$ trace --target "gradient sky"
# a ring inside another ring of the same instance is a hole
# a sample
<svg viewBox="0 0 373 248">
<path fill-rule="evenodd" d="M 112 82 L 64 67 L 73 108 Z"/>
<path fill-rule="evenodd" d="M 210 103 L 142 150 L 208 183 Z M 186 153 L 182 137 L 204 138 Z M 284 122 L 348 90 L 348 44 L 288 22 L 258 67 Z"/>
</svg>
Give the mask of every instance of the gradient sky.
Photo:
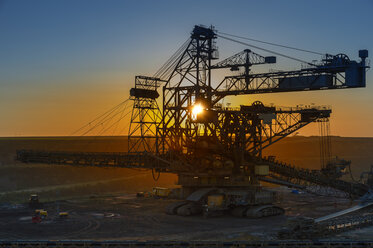
<svg viewBox="0 0 373 248">
<path fill-rule="evenodd" d="M 367 49 L 373 55 L 373 0 L 343 1 L 339 0 L 323 1 L 266 1 L 205 1 L 199 0 L 177 1 L 171 0 L 149 1 L 45 0 L 0 0 L 0 136 L 68 135 L 94 117 L 127 98 L 129 89 L 133 84 L 135 75 L 152 75 L 188 37 L 195 24 L 213 25 L 219 31 L 332 54 L 345 53 L 352 59 L 358 59 L 358 49 Z M 333 109 L 331 126 L 333 135 L 348 136 L 373 136 L 373 74 L 367 71 L 367 88 L 360 89 L 289 93 L 247 96 L 229 100 L 235 104 L 245 104 L 257 100 L 282 106 L 304 104 L 331 105 Z M 219 39 L 220 57 L 224 58 L 245 48 Z M 310 61 L 321 57 L 270 47 L 275 50 Z M 278 57 L 278 63 L 290 69 L 298 69 L 299 65 Z M 301 134 L 308 135 L 315 134 L 315 126 L 303 129 Z"/>
</svg>

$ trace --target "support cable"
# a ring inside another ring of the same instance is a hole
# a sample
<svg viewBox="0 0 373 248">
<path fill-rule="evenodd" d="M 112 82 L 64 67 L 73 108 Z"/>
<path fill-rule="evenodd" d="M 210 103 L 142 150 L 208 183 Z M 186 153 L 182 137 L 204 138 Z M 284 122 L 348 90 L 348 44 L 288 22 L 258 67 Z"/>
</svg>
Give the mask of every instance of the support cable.
<svg viewBox="0 0 373 248">
<path fill-rule="evenodd" d="M 170 68 L 171 67 L 172 69 L 172 64 L 173 66 L 175 59 L 176 61 L 179 56 L 180 58 L 180 56 L 185 49 L 188 44 L 190 43 L 190 38 L 183 43 L 181 47 L 179 47 L 177 51 L 168 59 L 154 75 L 154 77 L 158 77 L 162 78 L 166 71 L 167 72 Z"/>
<path fill-rule="evenodd" d="M 107 131 L 116 124 L 124 118 L 130 113 L 133 111 L 131 110 L 125 114 L 119 119 L 113 123 L 108 127 L 104 129 L 102 129 L 98 135 L 99 136 L 100 136 Z"/>
<path fill-rule="evenodd" d="M 112 108 L 108 110 L 102 114 L 98 116 L 91 121 L 81 127 L 69 135 L 72 136 L 76 134 L 86 128 L 90 126 L 91 124 L 96 122 L 97 120 L 99 123 L 112 113 L 119 108 L 128 101 L 129 101 L 129 98 L 128 98 Z"/>
<path fill-rule="evenodd" d="M 119 109 L 119 111 L 114 112 L 112 115 L 106 116 L 103 120 L 99 122 L 94 126 L 89 129 L 80 136 L 84 136 L 92 131 L 97 127 L 101 125 L 102 126 L 104 126 L 104 124 L 110 122 L 113 118 L 121 113 L 121 109 Z"/>
<path fill-rule="evenodd" d="M 128 102 L 124 105 L 124 107 L 121 112 L 119 119 L 121 120 L 126 109 Z M 114 136 L 116 131 L 118 127 L 120 122 L 118 121 L 115 126 L 111 134 L 111 136 Z M 112 142 L 108 142 L 105 148 L 105 150 L 109 151 L 110 149 L 111 147 L 112 149 Z"/>
<path fill-rule="evenodd" d="M 125 112 L 128 102 L 127 102 L 124 107 L 122 111 L 121 112 L 119 119 L 122 119 L 123 115 L 124 111 Z M 119 121 L 114 128 L 112 132 L 112 136 L 114 136 L 114 134 L 118 127 L 119 123 Z"/>
<path fill-rule="evenodd" d="M 218 35 L 221 38 L 247 46 L 251 47 L 274 54 L 293 60 L 303 63 L 313 66 L 318 66 L 314 64 L 297 58 L 293 57 L 280 53 L 267 49 L 263 48 L 244 42 L 227 37 L 226 36 Z"/>
<path fill-rule="evenodd" d="M 304 49 L 293 47 L 285 45 L 278 44 L 270 42 L 254 39 L 247 37 L 240 36 L 227 33 L 221 32 L 216 32 L 218 33 L 229 36 L 237 38 L 242 39 L 248 40 L 261 43 L 284 48 L 295 50 L 303 52 L 305 52 L 319 55 L 323 56 L 326 54 L 318 52 Z"/>
<path fill-rule="evenodd" d="M 168 79 L 170 75 L 171 75 L 178 63 L 182 57 L 184 53 L 184 52 L 187 48 L 189 46 L 190 40 L 188 40 L 181 48 L 179 52 L 175 57 L 168 67 L 168 68 L 165 69 L 161 76 L 162 78 L 167 79 Z"/>
<path fill-rule="evenodd" d="M 128 113 L 123 116 L 122 112 L 123 113 L 128 108 L 127 104 L 126 104 L 123 109 L 120 109 L 113 114 L 105 121 L 101 123 L 100 123 L 102 127 L 98 132 L 96 135 L 90 135 L 95 137 L 92 138 L 94 139 L 89 139 L 87 143 L 86 142 L 86 147 L 90 147 L 92 144 L 92 143 L 96 141 L 98 137 L 102 137 L 104 133 L 108 130 L 114 125 L 118 123 L 126 116 L 128 115 Z M 119 114 L 121 114 L 121 118 L 112 124 L 107 128 L 108 124 Z M 86 135 L 88 132 L 95 131 L 92 129 L 83 134 L 82 136 Z M 98 127 L 97 125 L 96 127 Z"/>
<path fill-rule="evenodd" d="M 352 173 L 351 164 L 350 162 L 348 165 L 349 174 L 352 181 L 356 183 L 361 183 L 362 182 L 362 178 L 361 178 L 358 180 L 355 179 Z"/>
<path fill-rule="evenodd" d="M 96 125 L 92 127 L 87 131 L 83 133 L 83 137 L 85 135 L 94 129 L 98 126 L 109 120 L 109 122 L 112 118 L 110 115 L 116 110 L 124 104 L 126 104 L 129 99 L 129 98 L 97 117 L 88 123 L 72 133 L 71 135 L 73 135 L 86 128 L 97 121 Z M 175 62 L 179 58 L 181 54 L 189 43 L 191 39 L 188 39 L 166 62 L 154 75 L 156 77 L 161 75 L 163 78 L 163 74 L 167 73 Z M 122 110 L 118 113 L 123 112 Z M 114 116 L 118 114 L 117 112 Z"/>
<path fill-rule="evenodd" d="M 154 181 L 158 181 L 160 177 L 160 173 L 159 171 L 157 176 L 155 176 L 154 168 L 152 168 L 152 176 Z"/>
</svg>

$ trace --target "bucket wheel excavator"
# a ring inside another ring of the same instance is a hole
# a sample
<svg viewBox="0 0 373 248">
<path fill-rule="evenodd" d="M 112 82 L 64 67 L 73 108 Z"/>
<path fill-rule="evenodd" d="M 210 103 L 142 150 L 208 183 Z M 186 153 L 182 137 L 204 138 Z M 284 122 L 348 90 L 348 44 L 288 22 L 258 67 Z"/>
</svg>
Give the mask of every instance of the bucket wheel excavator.
<svg viewBox="0 0 373 248">
<path fill-rule="evenodd" d="M 29 163 L 44 163 L 86 166 L 102 166 L 151 169 L 156 173 L 174 173 L 178 175 L 178 184 L 182 186 L 179 193 L 185 200 L 168 206 L 167 214 L 190 215 L 203 212 L 206 216 L 229 211 L 236 216 L 261 217 L 282 214 L 284 210 L 274 205 L 276 197 L 275 193 L 264 189 L 259 182 L 263 181 L 290 186 L 300 186 L 299 181 L 338 189 L 356 196 L 364 195 L 369 189 L 363 184 L 346 182 L 337 178 L 331 178 L 322 171 L 312 171 L 305 169 L 300 169 L 261 155 L 264 149 L 311 123 L 328 121 L 332 111 L 329 107 L 319 106 L 285 107 L 267 106 L 258 101 L 234 107 L 223 104 L 225 98 L 229 96 L 355 88 L 365 87 L 368 50 L 359 50 L 360 61 L 354 61 L 344 54 L 332 55 L 326 54 L 319 63 L 311 63 L 249 44 L 231 35 L 218 32 L 213 27 L 195 26 L 189 38 L 153 77 L 135 76 L 135 87 L 130 90 L 130 99 L 134 101 L 128 139 L 128 153 L 110 153 L 98 152 L 92 153 L 40 151 L 21 150 L 17 152 L 18 160 Z M 296 70 L 253 73 L 253 67 L 275 64 L 278 58 L 274 56 L 262 56 L 247 48 L 262 49 L 267 53 L 292 59 L 302 63 L 302 69 Z M 246 49 L 232 56 L 217 62 L 219 55 L 216 43 L 217 37 L 243 45 Z M 230 74 L 218 79 L 228 69 Z"/>
</svg>

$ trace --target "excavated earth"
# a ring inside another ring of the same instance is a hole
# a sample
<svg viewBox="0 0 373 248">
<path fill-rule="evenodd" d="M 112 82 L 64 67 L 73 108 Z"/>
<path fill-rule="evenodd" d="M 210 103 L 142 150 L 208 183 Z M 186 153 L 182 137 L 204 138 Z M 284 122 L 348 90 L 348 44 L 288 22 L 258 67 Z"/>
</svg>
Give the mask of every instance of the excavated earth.
<svg viewBox="0 0 373 248">
<path fill-rule="evenodd" d="M 139 198 L 134 194 L 120 194 L 82 198 L 44 203 L 43 209 L 48 210 L 48 217 L 40 223 L 33 225 L 31 218 L 33 211 L 25 204 L 1 204 L 0 217 L 0 239 L 14 240 L 23 239 L 45 240 L 76 239 L 117 240 L 222 240 L 272 240 L 277 239 L 276 233 L 285 225 L 288 218 L 294 216 L 319 217 L 349 207 L 355 203 L 348 200 L 329 197 L 316 196 L 305 193 L 294 192 L 283 187 L 274 189 L 279 192 L 280 200 L 277 204 L 286 210 L 286 215 L 257 219 L 241 218 L 232 216 L 228 213 L 222 216 L 204 218 L 200 216 L 191 216 L 187 217 L 168 215 L 164 212 L 165 206 L 177 200 L 169 199 L 156 199 L 152 197 L 143 197 Z M 69 217 L 65 219 L 58 219 L 57 210 L 69 212 Z M 359 239 L 369 239 L 371 232 L 359 233 Z M 348 233 L 337 235 L 342 239 L 349 238 Z M 350 232 L 352 237 L 356 236 L 355 232 Z"/>
<path fill-rule="evenodd" d="M 278 231 L 284 226 L 290 217 L 297 216 L 320 217 L 358 204 L 347 199 L 317 196 L 298 192 L 282 187 L 271 188 L 279 192 L 279 200 L 277 204 L 286 210 L 285 215 L 257 219 L 239 218 L 227 214 L 206 219 L 201 216 L 182 217 L 165 214 L 165 207 L 176 200 L 169 199 L 155 199 L 151 197 L 136 198 L 136 191 L 150 191 L 153 186 L 168 187 L 175 187 L 176 176 L 163 174 L 155 183 L 150 172 L 138 171 L 122 168 L 76 167 L 57 165 L 23 164 L 14 160 L 18 149 L 28 149 L 70 151 L 93 151 L 120 152 L 126 149 L 127 140 L 122 137 L 83 138 L 69 137 L 33 137 L 28 138 L 0 138 L 0 240 L 39 239 L 45 240 L 74 239 L 117 240 L 225 240 L 274 240 Z M 281 160 L 304 168 L 319 169 L 319 149 L 317 137 L 290 137 L 270 147 L 265 155 L 274 155 Z M 354 138 L 332 137 L 333 153 L 345 159 L 352 160 L 353 176 L 359 178 L 360 173 L 369 170 L 373 157 L 371 150 L 373 138 Z M 48 218 L 38 224 L 33 224 L 31 220 L 33 212 L 26 203 L 29 196 L 36 192 L 44 204 L 43 208 L 48 211 Z M 373 232 L 372 226 L 331 236 L 330 239 L 352 239 L 356 240 L 371 239 Z M 69 212 L 69 217 L 65 219 L 56 218 L 58 210 Z M 346 180 L 350 179 L 350 175 L 346 175 Z"/>
</svg>

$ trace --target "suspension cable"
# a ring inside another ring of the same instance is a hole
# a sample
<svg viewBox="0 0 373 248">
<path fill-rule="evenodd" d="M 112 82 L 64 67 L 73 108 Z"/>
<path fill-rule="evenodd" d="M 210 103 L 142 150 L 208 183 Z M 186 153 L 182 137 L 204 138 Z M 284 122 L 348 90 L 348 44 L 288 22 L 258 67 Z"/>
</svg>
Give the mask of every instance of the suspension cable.
<svg viewBox="0 0 373 248">
<path fill-rule="evenodd" d="M 326 54 L 314 51 L 298 48 L 285 45 L 278 44 L 270 42 L 254 39 L 247 37 L 240 36 L 227 33 L 222 32 L 217 32 L 221 34 L 237 38 L 242 39 L 248 40 L 261 43 L 284 48 L 300 51 L 315 54 L 324 56 Z"/>
<path fill-rule="evenodd" d="M 167 71 L 171 68 L 174 63 L 175 60 L 177 60 L 190 42 L 190 38 L 186 40 L 177 50 L 161 67 L 154 75 L 154 77 L 160 77 L 162 78 Z"/>
<path fill-rule="evenodd" d="M 91 121 L 81 127 L 75 131 L 70 134 L 71 136 L 74 135 L 85 128 L 89 126 L 93 123 L 97 121 L 100 123 L 101 122 L 108 116 L 113 112 L 123 105 L 124 104 L 130 99 L 128 98 L 112 108 L 108 110 L 102 114 L 98 116 Z M 99 121 L 100 119 L 101 121 Z"/>
<path fill-rule="evenodd" d="M 100 126 L 104 126 L 104 124 L 108 123 L 116 116 L 122 113 L 128 108 L 127 104 L 129 99 L 127 99 L 120 104 L 101 115 L 97 118 L 80 128 L 76 131 L 75 130 L 74 134 L 82 130 L 82 134 L 79 136 L 84 136 L 88 134 L 93 132 L 96 128 Z M 94 123 L 92 127 L 91 124 Z"/>
<path fill-rule="evenodd" d="M 122 117 L 121 118 L 117 120 L 108 127 L 107 128 L 103 128 L 98 135 L 99 136 L 100 136 L 110 129 L 111 128 L 116 124 L 119 122 L 129 114 L 133 111 L 131 110 L 126 113 L 127 114 L 122 115 Z"/>
<path fill-rule="evenodd" d="M 155 176 L 155 172 L 153 171 L 155 171 L 153 167 L 152 169 L 152 176 L 154 181 L 158 181 L 160 177 L 160 173 L 159 171 L 157 176 Z"/>
<path fill-rule="evenodd" d="M 119 119 L 121 120 L 124 113 L 127 107 L 128 101 L 124 106 L 124 107 L 121 112 Z M 113 136 L 118 127 L 119 123 L 118 121 L 115 127 L 112 132 L 112 134 Z"/>
<path fill-rule="evenodd" d="M 180 50 L 177 56 L 175 56 L 174 60 L 172 62 L 164 72 L 163 71 L 162 78 L 167 79 L 169 79 L 169 77 L 172 73 L 174 70 L 176 66 L 179 62 L 188 46 L 189 46 L 190 40 L 188 40 Z"/>
<path fill-rule="evenodd" d="M 280 56 L 297 61 L 303 63 L 313 66 L 317 66 L 314 64 L 309 62 L 293 57 L 280 53 L 267 49 L 263 48 L 244 42 L 227 37 L 226 36 L 218 35 L 221 38 L 235 42 L 243 45 L 251 47 L 268 52 Z"/>
<path fill-rule="evenodd" d="M 82 136 L 86 135 L 87 134 L 93 130 L 97 127 L 101 125 L 104 125 L 104 123 L 110 122 L 114 117 L 121 113 L 121 109 L 118 110 L 120 111 L 116 111 L 113 115 L 109 115 L 107 116 L 102 120 L 82 134 Z"/>
</svg>

